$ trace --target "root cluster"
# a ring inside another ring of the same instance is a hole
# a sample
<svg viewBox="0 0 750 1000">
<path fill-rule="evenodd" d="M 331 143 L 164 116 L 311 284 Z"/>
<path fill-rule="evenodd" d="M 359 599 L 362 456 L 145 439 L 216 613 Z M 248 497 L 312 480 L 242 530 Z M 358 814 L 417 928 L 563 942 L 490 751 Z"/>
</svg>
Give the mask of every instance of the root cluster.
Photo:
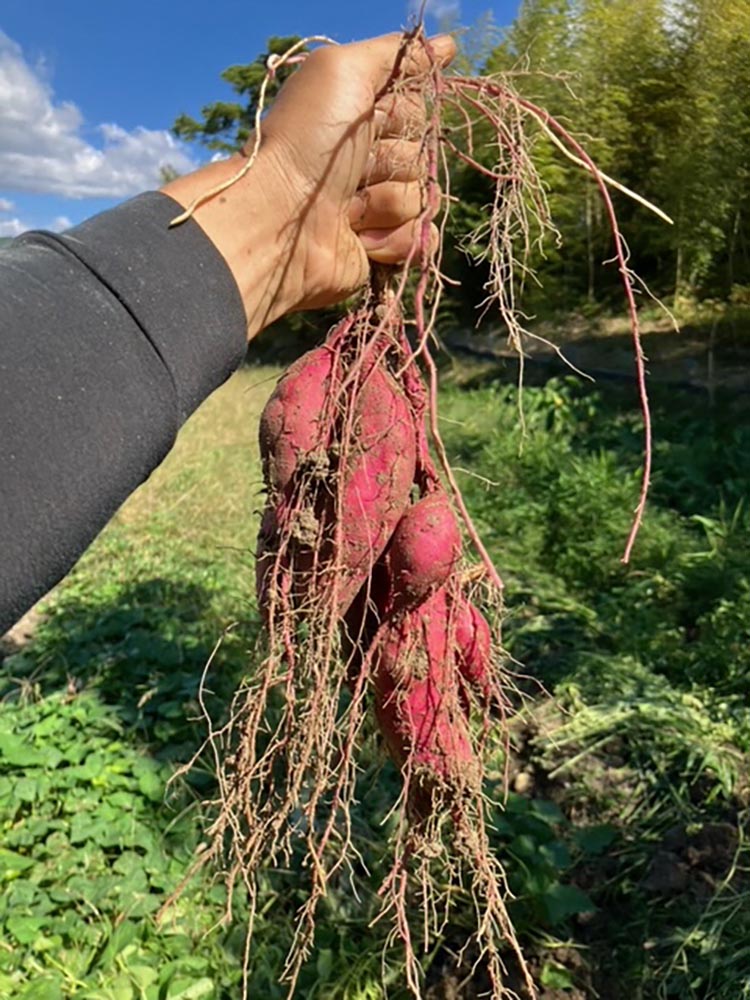
<svg viewBox="0 0 750 1000">
<path fill-rule="evenodd" d="M 543 186 L 534 164 L 532 136 L 550 139 L 594 177 L 612 221 L 615 254 L 630 310 L 644 415 L 648 411 L 632 276 L 609 193 L 610 180 L 598 170 L 579 143 L 546 112 L 517 95 L 510 80 L 446 76 L 434 60 L 420 82 L 430 112 L 421 147 L 427 166 L 418 238 L 403 271 L 376 269 L 362 304 L 331 332 L 324 346 L 289 370 L 271 399 L 261 429 L 268 499 L 258 545 L 258 592 L 266 627 L 265 657 L 250 681 L 236 695 L 226 724 L 208 736 L 220 786 L 207 848 L 197 862 L 226 864 L 230 886 L 241 879 L 255 908 L 258 873 L 270 866 L 287 867 L 302 846 L 308 884 L 284 973 L 291 992 L 313 944 L 316 910 L 334 878 L 346 878 L 361 863 L 350 817 L 358 775 L 357 754 L 367 717 L 376 717 L 402 777 L 390 872 L 382 886 L 380 920 L 391 920 L 390 943 L 402 943 L 408 987 L 419 997 L 423 978 L 419 960 L 447 923 L 457 890 L 473 898 L 477 924 L 465 947 L 487 964 L 494 999 L 512 995 L 505 985 L 502 955 L 511 950 L 524 973 L 527 996 L 536 995 L 506 911 L 507 888 L 500 862 L 489 849 L 488 824 L 498 804 L 485 800 L 484 760 L 505 741 L 509 686 L 496 629 L 486 656 L 471 667 L 465 621 L 480 623 L 470 589 L 480 587 L 479 606 L 496 614 L 502 603 L 502 582 L 466 509 L 440 437 L 434 348 L 437 310 L 447 279 L 431 246 L 431 225 L 437 209 L 443 230 L 451 203 L 447 159 L 454 155 L 493 181 L 495 195 L 484 223 L 470 240 L 483 246 L 490 272 L 485 306 L 496 304 L 522 359 L 525 332 L 516 297 L 535 241 L 554 231 Z M 446 498 L 478 560 L 471 569 L 455 547 L 445 567 L 416 590 L 397 575 L 396 528 L 428 497 Z M 650 466 L 650 426 L 647 418 L 643 489 L 626 552 L 627 559 L 644 509 Z M 492 136 L 496 165 L 486 168 L 473 147 L 478 131 Z M 404 45 L 430 46 L 420 30 L 405 37 Z M 408 286 L 412 303 L 407 323 L 402 312 Z M 400 87 L 397 62 L 390 87 Z"/>
</svg>

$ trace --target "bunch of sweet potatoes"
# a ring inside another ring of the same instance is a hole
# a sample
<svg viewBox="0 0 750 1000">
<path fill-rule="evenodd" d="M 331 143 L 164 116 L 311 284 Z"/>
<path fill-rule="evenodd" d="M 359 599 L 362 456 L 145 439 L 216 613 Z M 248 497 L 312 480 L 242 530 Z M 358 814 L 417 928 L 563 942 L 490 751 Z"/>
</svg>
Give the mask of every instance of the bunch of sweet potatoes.
<svg viewBox="0 0 750 1000">
<path fill-rule="evenodd" d="M 267 498 L 259 539 L 257 581 L 260 606 L 269 627 L 287 631 L 292 646 L 299 619 L 314 623 L 321 607 L 333 607 L 342 631 L 342 649 L 347 650 L 351 683 L 364 679 L 372 693 L 376 718 L 392 757 L 402 767 L 414 811 L 424 814 L 437 795 L 453 799 L 465 789 L 477 790 L 479 768 L 469 725 L 471 700 L 492 698 L 490 630 L 485 618 L 463 593 L 461 574 L 461 533 L 448 496 L 437 477 L 427 451 L 419 378 L 401 350 L 372 341 L 369 353 L 348 354 L 343 333 L 293 364 L 281 379 L 261 416 L 260 439 Z"/>
</svg>

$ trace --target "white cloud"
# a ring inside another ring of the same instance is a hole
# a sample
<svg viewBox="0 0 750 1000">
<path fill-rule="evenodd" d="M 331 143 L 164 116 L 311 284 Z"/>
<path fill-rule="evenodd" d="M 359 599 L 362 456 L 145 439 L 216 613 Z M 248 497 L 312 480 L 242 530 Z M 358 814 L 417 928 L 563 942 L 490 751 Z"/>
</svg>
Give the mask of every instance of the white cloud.
<svg viewBox="0 0 750 1000">
<path fill-rule="evenodd" d="M 15 237 L 30 230 L 44 230 L 59 233 L 71 228 L 74 224 L 66 215 L 60 215 L 53 218 L 51 222 L 45 222 L 33 225 L 17 217 L 0 220 L 0 238 L 9 237 Z"/>
<path fill-rule="evenodd" d="M 5 220 L 0 220 L 0 238 L 11 237 L 15 237 L 30 228 L 17 218 Z"/>
<path fill-rule="evenodd" d="M 45 229 L 56 233 L 61 232 L 72 227 L 73 223 L 67 216 L 61 215 L 56 217 L 48 224 L 34 226 L 16 217 L 9 219 L 0 220 L 0 238 L 7 237 L 15 237 L 31 229 Z"/>
<path fill-rule="evenodd" d="M 0 213 L 4 213 L 11 212 L 14 208 L 14 203 L 8 199 L 0 197 Z"/>
<path fill-rule="evenodd" d="M 167 131 L 138 128 L 128 131 L 114 124 L 102 124 L 98 128 L 103 140 L 99 149 L 81 136 L 83 118 L 79 109 L 71 102 L 56 102 L 51 89 L 39 73 L 27 63 L 19 46 L 0 30 L 0 174 L 4 189 L 74 198 L 95 197 L 126 197 L 161 184 L 160 168 L 168 164 L 181 173 L 194 169 L 196 165 L 182 145 Z"/>
</svg>

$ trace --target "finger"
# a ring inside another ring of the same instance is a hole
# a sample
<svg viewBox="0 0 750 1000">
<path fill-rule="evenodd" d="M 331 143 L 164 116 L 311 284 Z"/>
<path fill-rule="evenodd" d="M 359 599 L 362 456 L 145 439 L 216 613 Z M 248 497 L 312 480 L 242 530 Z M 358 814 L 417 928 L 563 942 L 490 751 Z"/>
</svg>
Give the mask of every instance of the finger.
<svg viewBox="0 0 750 1000">
<path fill-rule="evenodd" d="M 355 231 L 368 229 L 381 230 L 395 228 L 419 216 L 423 209 L 423 194 L 421 186 L 418 182 L 403 183 L 392 181 L 386 181 L 357 192 L 351 203 L 350 210 L 350 223 Z"/>
<path fill-rule="evenodd" d="M 454 57 L 456 52 L 455 42 L 450 35 L 439 35 L 427 40 L 420 37 L 407 41 L 402 34 L 391 34 L 348 46 L 361 66 L 363 59 L 368 59 L 372 68 L 371 79 L 376 93 L 386 88 L 396 78 L 417 76 L 428 72 L 435 62 L 442 67 L 447 66 Z"/>
<path fill-rule="evenodd" d="M 406 182 L 420 180 L 425 174 L 426 169 L 421 143 L 402 139 L 383 139 L 376 143 L 370 153 L 362 180 L 362 186 L 373 185 L 387 180 Z"/>
<path fill-rule="evenodd" d="M 419 219 L 414 219 L 396 228 L 367 230 L 359 233 L 359 237 L 370 260 L 384 264 L 401 264 L 411 256 L 411 262 L 414 267 L 420 263 L 419 243 L 422 237 L 422 227 Z M 429 253 L 434 256 L 439 244 L 439 232 L 436 224 L 431 224 Z"/>
<path fill-rule="evenodd" d="M 424 97 L 416 92 L 403 91 L 398 93 L 387 94 L 376 103 L 374 116 L 376 136 L 380 138 L 404 138 L 408 140 L 414 140 L 424 136 L 427 124 L 427 118 Z"/>
<path fill-rule="evenodd" d="M 422 76 L 431 71 L 436 64 L 442 68 L 448 65 L 456 55 L 456 44 L 450 35 L 444 34 L 428 39 L 421 35 L 407 41 L 400 46 L 396 64 L 397 74 L 400 79 Z"/>
<path fill-rule="evenodd" d="M 446 67 L 452 62 L 456 55 L 457 51 L 456 43 L 453 37 L 448 34 L 442 34 L 425 39 L 424 48 L 430 62 L 437 61 L 441 67 Z"/>
</svg>

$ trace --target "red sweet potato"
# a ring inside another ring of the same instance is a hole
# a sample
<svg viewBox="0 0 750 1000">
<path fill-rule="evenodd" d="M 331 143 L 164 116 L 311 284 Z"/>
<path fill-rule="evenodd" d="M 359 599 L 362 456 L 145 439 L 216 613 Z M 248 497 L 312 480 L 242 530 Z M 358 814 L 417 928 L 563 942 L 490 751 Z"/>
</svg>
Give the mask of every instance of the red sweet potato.
<svg viewBox="0 0 750 1000">
<path fill-rule="evenodd" d="M 442 587 L 416 609 L 407 612 L 385 627 L 377 641 L 378 645 L 373 658 L 373 675 L 377 718 L 389 749 L 396 762 L 418 777 L 419 794 L 431 795 L 431 789 L 439 794 L 442 789 L 458 790 L 476 784 L 478 772 L 466 715 L 461 704 L 455 635 L 451 620 L 451 603 L 447 589 Z"/>
<path fill-rule="evenodd" d="M 455 637 L 458 650 L 458 668 L 463 678 L 484 698 L 489 697 L 491 685 L 490 671 L 492 642 L 490 627 L 480 611 L 464 598 L 460 598 L 457 604 L 457 612 L 455 618 Z"/>
<path fill-rule="evenodd" d="M 416 466 L 416 444 L 413 415 L 401 389 L 385 370 L 376 367 L 371 373 L 357 396 L 354 422 L 343 480 L 340 516 L 342 527 L 341 561 L 343 577 L 339 584 L 340 607 L 348 607 L 385 548 L 408 504 Z"/>
<path fill-rule="evenodd" d="M 394 531 L 385 558 L 389 581 L 388 606 L 382 610 L 387 614 L 419 603 L 440 586 L 445 583 L 455 570 L 461 555 L 461 534 L 447 494 L 441 489 L 429 494 L 407 509 Z"/>
<path fill-rule="evenodd" d="M 269 605 L 269 586 L 286 591 L 294 601 L 305 600 L 320 601 L 326 593 L 336 592 L 336 608 L 343 614 L 371 572 L 407 506 L 417 463 L 413 413 L 403 392 L 384 367 L 371 368 L 360 386 L 355 379 L 344 389 L 335 381 L 330 352 L 323 348 L 305 355 L 282 379 L 262 415 L 260 440 L 269 499 L 259 534 L 256 570 L 260 608 Z M 281 537 L 286 543 L 278 560 Z"/>
<path fill-rule="evenodd" d="M 306 354 L 293 364 L 280 379 L 261 416 L 259 431 L 259 441 L 266 484 L 272 492 L 282 490 L 288 485 L 300 462 L 325 446 L 328 430 L 323 421 L 326 400 L 333 388 L 332 379 L 333 353 L 324 346 Z"/>
</svg>

